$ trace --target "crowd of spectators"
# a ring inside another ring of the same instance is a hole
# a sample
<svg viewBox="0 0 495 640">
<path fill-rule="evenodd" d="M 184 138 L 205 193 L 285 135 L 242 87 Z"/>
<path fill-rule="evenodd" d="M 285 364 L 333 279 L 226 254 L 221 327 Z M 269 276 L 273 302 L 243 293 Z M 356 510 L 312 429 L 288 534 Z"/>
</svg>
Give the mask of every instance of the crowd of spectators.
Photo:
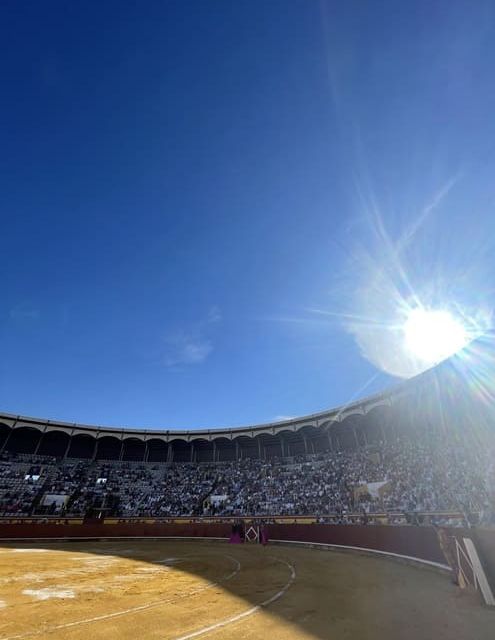
<svg viewBox="0 0 495 640">
<path fill-rule="evenodd" d="M 296 515 L 316 515 L 388 512 L 402 513 L 455 511 L 465 513 L 489 511 L 493 507 L 494 487 L 488 477 L 492 456 L 488 450 L 467 448 L 465 444 L 443 442 L 431 436 L 425 443 L 402 439 L 352 452 L 336 452 L 306 457 L 291 463 L 284 461 L 273 462 L 253 461 L 240 462 L 233 468 L 227 468 L 219 479 L 214 492 L 228 496 L 224 502 L 210 507 L 208 513 L 222 515 L 268 515 L 273 514 Z M 365 488 L 372 483 L 382 483 L 382 491 L 373 497 Z"/>
<path fill-rule="evenodd" d="M 220 463 L 142 463 L 77 460 L 3 453 L 0 457 L 0 516 L 54 515 L 84 516 L 91 512 L 120 517 L 222 516 L 314 515 L 321 519 L 331 517 L 343 522 L 352 521 L 351 514 L 360 513 L 365 518 L 376 513 L 389 513 L 391 521 L 410 521 L 414 514 L 429 512 L 493 513 L 493 451 L 454 440 L 445 440 L 437 433 L 417 439 L 397 438 L 351 451 L 335 451 L 283 459 L 249 459 Z M 375 482 L 382 488 L 379 493 L 371 493 L 366 487 Z"/>
<path fill-rule="evenodd" d="M 12 463 L 8 456 L 3 456 L 3 460 L 0 460 L 0 515 L 29 515 L 39 495 L 41 487 L 39 483 L 35 480 L 38 470 L 28 463 L 18 462 Z"/>
</svg>

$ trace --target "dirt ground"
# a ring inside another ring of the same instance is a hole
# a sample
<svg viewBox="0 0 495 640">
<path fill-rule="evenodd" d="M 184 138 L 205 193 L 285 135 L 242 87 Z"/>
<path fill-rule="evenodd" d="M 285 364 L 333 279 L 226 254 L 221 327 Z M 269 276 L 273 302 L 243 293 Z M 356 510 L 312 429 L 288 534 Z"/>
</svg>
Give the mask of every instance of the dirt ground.
<svg viewBox="0 0 495 640">
<path fill-rule="evenodd" d="M 250 640 L 265 638 L 272 640 L 347 639 L 486 640 L 495 638 L 495 612 L 483 607 L 475 595 L 461 591 L 452 585 L 447 575 L 382 558 L 285 546 L 229 545 L 225 543 L 169 541 L 110 541 L 79 543 L 0 544 L 0 640 L 42 639 L 65 640 L 141 639 L 184 640 L 195 638 Z"/>
</svg>

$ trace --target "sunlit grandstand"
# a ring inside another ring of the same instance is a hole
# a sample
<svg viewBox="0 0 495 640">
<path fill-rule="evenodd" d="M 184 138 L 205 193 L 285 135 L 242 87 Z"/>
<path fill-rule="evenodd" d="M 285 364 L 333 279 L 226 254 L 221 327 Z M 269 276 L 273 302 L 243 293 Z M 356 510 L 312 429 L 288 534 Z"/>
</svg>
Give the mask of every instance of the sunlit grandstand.
<svg viewBox="0 0 495 640">
<path fill-rule="evenodd" d="M 491 338 L 484 338 L 435 368 L 386 392 L 340 408 L 293 420 L 242 428 L 183 431 L 95 427 L 7 415 L 0 416 L 2 492 L 0 512 L 2 516 L 71 515 L 83 516 L 98 512 L 100 516 L 158 517 L 175 516 L 311 516 L 350 521 L 364 517 L 410 518 L 415 514 L 444 513 L 460 522 L 486 520 L 491 517 L 490 480 L 492 472 L 493 438 L 490 366 L 493 367 Z"/>
</svg>

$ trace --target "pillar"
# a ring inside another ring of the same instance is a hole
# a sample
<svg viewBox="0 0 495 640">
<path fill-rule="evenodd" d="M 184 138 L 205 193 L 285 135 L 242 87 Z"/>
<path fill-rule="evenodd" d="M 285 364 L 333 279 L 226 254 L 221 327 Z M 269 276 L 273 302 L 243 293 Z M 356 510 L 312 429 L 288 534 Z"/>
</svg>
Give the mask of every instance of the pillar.
<svg viewBox="0 0 495 640">
<path fill-rule="evenodd" d="M 382 440 L 385 444 L 387 442 L 386 435 L 384 430 L 382 421 L 380 419 L 380 430 L 382 438 Z"/>
<path fill-rule="evenodd" d="M 362 432 L 365 446 L 368 446 L 369 442 L 368 443 L 367 430 L 368 429 L 362 428 Z"/>
<path fill-rule="evenodd" d="M 64 461 L 66 459 L 72 442 L 72 436 L 69 436 L 68 443 L 63 458 Z"/>
<path fill-rule="evenodd" d="M 4 442 L 1 449 L 1 452 L 3 452 L 6 446 L 6 445 L 10 438 L 13 432 L 14 428 L 15 427 L 11 427 L 11 430 L 7 436 L 7 437 Z"/>
<path fill-rule="evenodd" d="M 329 447 L 330 451 L 333 451 L 333 445 L 331 436 L 329 431 L 327 431 L 327 436 L 329 444 Z"/>
<path fill-rule="evenodd" d="M 41 442 L 45 434 L 46 433 L 42 433 L 39 440 L 37 444 L 33 455 L 37 455 L 41 444 Z"/>
<path fill-rule="evenodd" d="M 355 426 L 352 426 L 352 429 L 356 445 L 356 446 L 359 450 L 360 446 L 359 439 L 358 440 L 357 432 Z"/>
</svg>

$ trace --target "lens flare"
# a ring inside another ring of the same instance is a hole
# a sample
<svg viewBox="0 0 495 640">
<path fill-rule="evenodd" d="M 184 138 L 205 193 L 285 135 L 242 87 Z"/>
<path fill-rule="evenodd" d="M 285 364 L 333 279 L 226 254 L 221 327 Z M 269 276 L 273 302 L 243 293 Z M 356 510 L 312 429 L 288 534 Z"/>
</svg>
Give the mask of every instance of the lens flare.
<svg viewBox="0 0 495 640">
<path fill-rule="evenodd" d="M 410 311 L 403 328 L 405 344 L 411 354 L 425 363 L 434 364 L 449 357 L 463 348 L 469 341 L 468 332 L 461 321 L 455 318 L 449 311 L 420 308 L 416 308 Z"/>
</svg>

